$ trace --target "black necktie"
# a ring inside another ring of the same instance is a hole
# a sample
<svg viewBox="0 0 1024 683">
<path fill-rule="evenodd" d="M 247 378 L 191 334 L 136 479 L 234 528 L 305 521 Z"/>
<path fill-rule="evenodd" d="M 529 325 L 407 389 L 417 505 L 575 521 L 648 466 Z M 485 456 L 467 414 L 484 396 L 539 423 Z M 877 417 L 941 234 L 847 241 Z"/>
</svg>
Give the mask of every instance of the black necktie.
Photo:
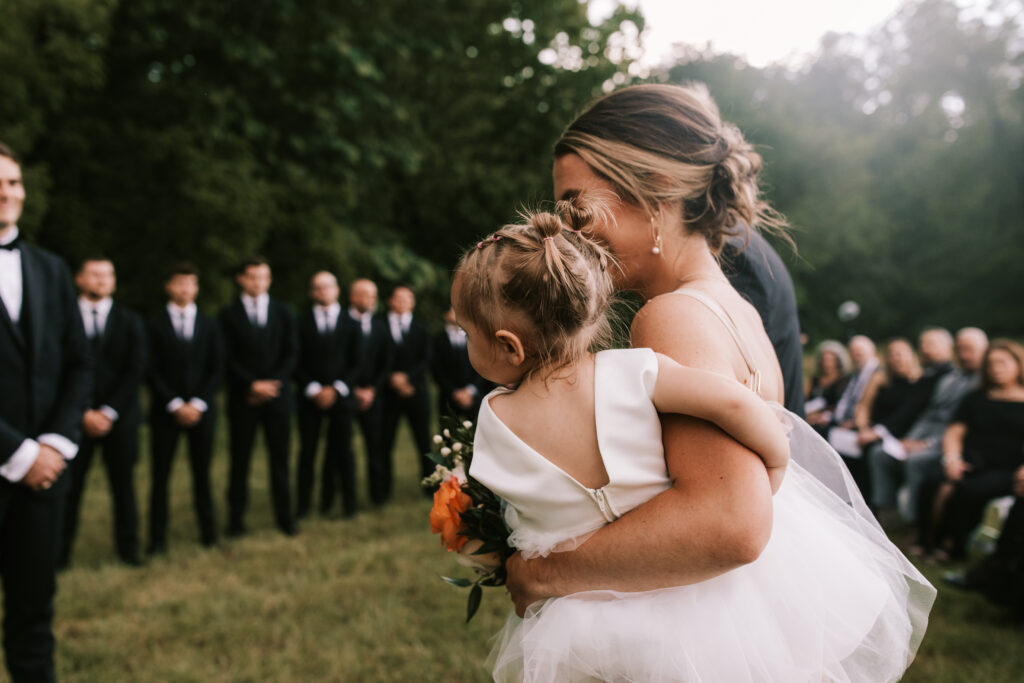
<svg viewBox="0 0 1024 683">
<path fill-rule="evenodd" d="M 179 339 L 183 341 L 189 341 L 186 325 L 186 315 L 184 311 L 178 311 L 178 327 L 177 331 Z"/>
</svg>

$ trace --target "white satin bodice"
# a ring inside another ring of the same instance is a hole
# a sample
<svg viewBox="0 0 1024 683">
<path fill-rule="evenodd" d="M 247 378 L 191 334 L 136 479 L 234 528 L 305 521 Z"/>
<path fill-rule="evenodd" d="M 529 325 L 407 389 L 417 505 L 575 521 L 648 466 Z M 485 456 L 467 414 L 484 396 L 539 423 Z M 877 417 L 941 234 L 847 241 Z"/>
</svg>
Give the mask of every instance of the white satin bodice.
<svg viewBox="0 0 1024 683">
<path fill-rule="evenodd" d="M 489 405 L 492 397 L 511 390 L 503 388 L 495 389 L 483 399 L 479 415 L 470 474 L 507 502 L 506 520 L 512 530 L 510 543 L 530 554 L 545 554 L 563 542 L 591 532 L 653 497 L 670 486 L 662 445 L 660 421 L 652 399 L 658 369 L 656 355 L 650 348 L 602 351 L 595 358 L 594 394 L 598 445 L 610 482 L 598 490 L 586 487 L 525 443 L 496 416 Z"/>
</svg>

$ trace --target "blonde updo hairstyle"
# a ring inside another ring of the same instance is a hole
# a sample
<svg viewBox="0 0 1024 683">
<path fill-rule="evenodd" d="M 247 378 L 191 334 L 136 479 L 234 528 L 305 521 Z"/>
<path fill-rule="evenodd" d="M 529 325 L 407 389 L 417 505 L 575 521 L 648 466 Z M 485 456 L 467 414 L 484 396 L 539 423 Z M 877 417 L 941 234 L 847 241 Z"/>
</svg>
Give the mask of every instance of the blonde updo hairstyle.
<svg viewBox="0 0 1024 683">
<path fill-rule="evenodd" d="M 610 254 L 587 235 L 595 220 L 606 220 L 601 200 L 590 193 L 556 203 L 553 212 L 523 212 L 524 223 L 505 226 L 466 251 L 456 269 L 451 292 L 459 316 L 489 338 L 502 328 L 516 333 L 523 342 L 526 359 L 524 377 L 537 372 L 554 372 L 578 361 L 589 351 L 609 345 L 613 333 L 606 315 L 614 293 L 610 271 L 614 264 Z"/>
<path fill-rule="evenodd" d="M 569 125 L 555 145 L 555 158 L 576 153 L 595 173 L 610 183 L 621 199 L 644 209 L 651 217 L 658 215 L 662 206 L 680 204 L 686 230 L 703 235 L 713 253 L 719 253 L 727 236 L 746 233 L 753 228 L 765 228 L 784 235 L 786 220 L 759 197 L 758 176 L 762 168 L 762 159 L 734 125 L 722 121 L 717 107 L 703 84 L 676 85 L 651 84 L 626 87 L 595 100 Z"/>
</svg>

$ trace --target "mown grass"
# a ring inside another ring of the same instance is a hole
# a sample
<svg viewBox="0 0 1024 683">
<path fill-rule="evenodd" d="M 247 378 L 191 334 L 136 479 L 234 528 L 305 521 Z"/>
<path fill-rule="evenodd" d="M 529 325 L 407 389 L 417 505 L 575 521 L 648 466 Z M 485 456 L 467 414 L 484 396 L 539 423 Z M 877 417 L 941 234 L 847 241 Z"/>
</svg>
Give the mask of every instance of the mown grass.
<svg viewBox="0 0 1024 683">
<path fill-rule="evenodd" d="M 57 604 L 58 672 L 64 681 L 210 682 L 219 681 L 488 681 L 482 663 L 489 649 L 489 638 L 501 625 L 510 606 L 501 590 L 486 591 L 481 610 L 470 624 L 464 624 L 465 592 L 442 583 L 437 576 L 461 571 L 440 548 L 427 523 L 428 502 L 418 491 L 416 464 L 408 434 L 403 430 L 396 461 L 397 479 L 393 503 L 375 510 L 363 499 L 356 520 L 316 517 L 303 523 L 298 538 L 283 537 L 273 526 L 263 453 L 255 457 L 247 536 L 206 551 L 198 545 L 184 453 L 180 452 L 174 468 L 169 554 L 135 570 L 115 563 L 106 482 L 98 461 L 90 474 L 72 567 L 61 575 Z M 941 589 L 925 643 L 904 681 L 950 683 L 1019 681 L 1024 667 L 1021 631 L 981 598 Z M 227 458 L 221 446 L 213 468 L 218 511 L 223 521 Z M 148 499 L 148 450 L 145 446 L 136 476 L 143 519 Z M 926 566 L 925 573 L 937 583 L 942 570 Z M 360 488 L 365 488 L 365 469 L 361 457 Z"/>
</svg>

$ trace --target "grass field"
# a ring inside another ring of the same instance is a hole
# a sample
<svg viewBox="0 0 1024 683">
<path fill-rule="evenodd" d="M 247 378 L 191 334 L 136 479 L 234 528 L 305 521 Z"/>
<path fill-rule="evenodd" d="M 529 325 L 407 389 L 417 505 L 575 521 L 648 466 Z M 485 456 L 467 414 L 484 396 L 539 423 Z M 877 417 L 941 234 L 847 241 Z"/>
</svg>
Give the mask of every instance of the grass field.
<svg viewBox="0 0 1024 683">
<path fill-rule="evenodd" d="M 90 474 L 72 567 L 61 575 L 57 602 L 58 672 L 63 681 L 115 682 L 310 681 L 487 681 L 483 664 L 491 636 L 502 624 L 510 605 L 500 589 L 486 591 L 481 610 L 469 625 L 464 624 L 465 592 L 441 582 L 437 576 L 460 572 L 427 527 L 428 501 L 419 493 L 414 455 L 408 434 L 403 431 L 396 459 L 397 481 L 393 503 L 375 510 L 363 499 L 357 519 L 314 518 L 303 523 L 299 537 L 286 539 L 273 528 L 264 456 L 255 457 L 247 536 L 206 551 L 198 545 L 184 452 L 179 452 L 173 475 L 169 554 L 135 570 L 115 562 L 106 481 L 98 458 Z M 1024 667 L 1021 626 L 1014 626 L 981 598 L 940 589 L 930 628 L 919 656 L 904 680 L 913 682 L 994 683 L 1020 681 Z M 223 521 L 227 458 L 221 447 L 214 465 L 216 505 Z M 148 450 L 145 446 L 136 477 L 143 520 L 148 509 Z M 936 582 L 942 571 L 925 567 L 926 574 Z M 364 462 L 360 456 L 360 489 L 365 489 Z"/>
</svg>

